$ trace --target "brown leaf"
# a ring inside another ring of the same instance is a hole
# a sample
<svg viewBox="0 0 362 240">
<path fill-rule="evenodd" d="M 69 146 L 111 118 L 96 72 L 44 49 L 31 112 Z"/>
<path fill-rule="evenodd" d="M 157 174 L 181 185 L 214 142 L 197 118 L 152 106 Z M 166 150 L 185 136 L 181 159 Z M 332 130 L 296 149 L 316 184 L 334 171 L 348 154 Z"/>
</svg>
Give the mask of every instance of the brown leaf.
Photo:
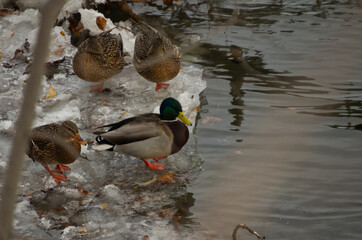
<svg viewBox="0 0 362 240">
<path fill-rule="evenodd" d="M 100 207 L 102 210 L 109 210 L 109 204 L 107 203 L 102 203 Z"/>
<path fill-rule="evenodd" d="M 89 231 L 84 227 L 80 227 L 82 228 L 78 228 L 78 232 L 82 232 L 86 233 Z"/>
<path fill-rule="evenodd" d="M 52 209 L 57 212 L 61 212 L 65 210 L 65 208 L 61 207 L 57 207 Z"/>
<path fill-rule="evenodd" d="M 173 217 L 174 222 L 175 221 L 179 221 L 183 219 L 184 217 L 180 215 L 177 213 L 175 213 Z"/>
<path fill-rule="evenodd" d="M 83 194 L 86 195 L 90 194 L 89 193 L 88 191 L 83 189 L 80 187 L 78 187 L 78 191 Z"/>
<path fill-rule="evenodd" d="M 222 119 L 218 117 L 208 116 L 206 117 L 202 120 L 202 124 L 212 126 L 215 124 L 213 123 L 220 122 L 222 121 Z"/>
<path fill-rule="evenodd" d="M 21 49 L 16 49 L 14 53 L 14 55 L 13 59 L 15 59 L 19 54 L 23 54 L 25 52 Z"/>
<path fill-rule="evenodd" d="M 11 68 L 14 66 L 10 64 L 11 63 L 5 62 L 3 64 L 4 69 L 5 68 Z"/>
<path fill-rule="evenodd" d="M 107 23 L 107 20 L 104 18 L 100 16 L 99 15 L 96 19 L 96 23 L 99 29 L 104 30 L 105 27 Z"/>
<path fill-rule="evenodd" d="M 199 105 L 195 107 L 190 111 L 195 111 L 199 112 L 200 108 L 200 105 Z"/>
<path fill-rule="evenodd" d="M 66 36 L 64 32 L 65 31 L 61 31 L 60 33 L 64 38 Z"/>
<path fill-rule="evenodd" d="M 42 99 L 45 99 L 46 100 L 54 97 L 58 95 L 57 94 L 54 89 L 52 85 L 50 83 L 48 94 Z"/>
<path fill-rule="evenodd" d="M 102 105 L 107 105 L 109 103 L 109 99 L 105 98 L 103 99 L 101 99 L 99 103 L 99 105 L 104 106 Z"/>
<path fill-rule="evenodd" d="M 0 9 L 0 16 L 3 16 L 11 14 L 15 14 L 15 11 L 8 9 Z"/>
<path fill-rule="evenodd" d="M 175 172 L 171 171 L 170 171 L 168 172 L 167 172 L 163 174 L 159 177 L 158 176 L 157 180 L 165 183 L 174 183 L 175 181 Z"/>
<path fill-rule="evenodd" d="M 121 114 L 120 118 L 123 118 L 128 112 L 128 110 L 126 110 Z"/>
<path fill-rule="evenodd" d="M 173 214 L 174 214 L 174 211 L 173 211 L 169 209 L 159 209 L 158 208 L 157 213 L 160 217 L 164 218 Z"/>
<path fill-rule="evenodd" d="M 60 48 L 56 50 L 55 53 L 56 56 L 60 55 L 64 52 L 65 48 Z"/>
<path fill-rule="evenodd" d="M 75 34 L 79 34 L 85 30 L 83 25 L 80 21 L 79 23 L 76 23 L 78 24 L 74 26 L 76 27 L 72 27 L 71 25 L 71 31 Z"/>
<path fill-rule="evenodd" d="M 43 215 L 47 212 L 43 210 L 39 210 L 37 211 L 36 212 L 40 218 L 41 216 L 42 218 L 42 214 Z"/>
<path fill-rule="evenodd" d="M 241 151 L 237 150 L 233 152 L 238 155 L 242 155 L 243 153 Z"/>
</svg>

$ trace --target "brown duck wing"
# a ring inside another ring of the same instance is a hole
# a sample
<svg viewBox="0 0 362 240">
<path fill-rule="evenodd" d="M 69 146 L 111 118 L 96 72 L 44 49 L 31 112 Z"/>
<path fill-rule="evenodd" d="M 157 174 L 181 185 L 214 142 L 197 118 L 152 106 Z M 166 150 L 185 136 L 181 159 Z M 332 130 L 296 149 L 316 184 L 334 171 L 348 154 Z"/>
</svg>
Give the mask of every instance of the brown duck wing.
<svg viewBox="0 0 362 240">
<path fill-rule="evenodd" d="M 149 58 L 157 48 L 156 46 L 162 44 L 162 37 L 157 31 L 152 28 L 152 30 L 149 26 L 143 25 L 141 25 L 142 27 L 141 31 L 137 34 L 135 42 L 135 50 L 134 55 L 140 60 L 144 60 Z"/>
<path fill-rule="evenodd" d="M 144 60 L 149 60 L 149 58 L 163 58 L 172 57 L 174 54 L 175 48 L 169 39 L 159 33 L 157 30 L 146 24 L 141 24 L 141 31 L 137 34 L 135 42 L 135 50 L 134 54 L 136 58 L 141 61 Z"/>
<path fill-rule="evenodd" d="M 29 142 L 29 147 L 27 150 L 27 154 L 31 159 L 40 163 L 43 165 L 46 165 L 54 163 L 57 155 L 57 148 L 58 148 L 53 140 L 53 139 L 49 134 L 38 132 L 33 133 Z"/>
<path fill-rule="evenodd" d="M 102 47 L 103 51 L 104 54 L 110 58 L 118 58 L 124 56 L 123 49 L 123 43 L 121 35 L 119 34 L 104 33 L 100 39 L 99 37 L 99 43 Z"/>
</svg>

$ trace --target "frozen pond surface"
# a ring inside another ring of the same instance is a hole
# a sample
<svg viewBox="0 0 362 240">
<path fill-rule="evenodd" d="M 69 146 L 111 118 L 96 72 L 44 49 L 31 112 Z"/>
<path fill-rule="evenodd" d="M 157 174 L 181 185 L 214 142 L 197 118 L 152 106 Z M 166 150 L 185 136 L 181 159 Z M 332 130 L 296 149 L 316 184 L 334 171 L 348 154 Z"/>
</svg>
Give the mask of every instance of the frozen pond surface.
<svg viewBox="0 0 362 240">
<path fill-rule="evenodd" d="M 160 104 L 165 97 L 172 96 L 181 102 L 185 115 L 195 124 L 189 128 L 191 136 L 186 146 L 178 153 L 163 160 L 167 168 L 161 172 L 146 169 L 143 162 L 138 159 L 111 152 L 95 152 L 90 146 L 82 147 L 81 157 L 69 167 L 73 169 L 66 174 L 69 180 L 60 184 L 56 183 L 40 164 L 34 163 L 27 157 L 18 193 L 18 200 L 14 227 L 16 236 L 27 239 L 51 239 L 55 238 L 70 239 L 120 239 L 161 239 L 184 239 L 188 237 L 204 237 L 209 234 L 185 228 L 181 223 L 188 214 L 190 195 L 186 191 L 187 185 L 201 169 L 202 159 L 196 151 L 196 139 L 192 133 L 196 125 L 200 93 L 206 88 L 206 82 L 202 78 L 202 69 L 187 65 L 174 80 L 169 81 L 170 87 L 166 90 L 154 91 L 155 84 L 144 80 L 130 63 L 122 72 L 105 83 L 105 87 L 110 89 L 102 93 L 90 93 L 90 84 L 74 75 L 71 64 L 76 48 L 70 44 L 70 34 L 67 22 L 63 24 L 53 28 L 49 61 L 57 65 L 56 72 L 43 81 L 42 92 L 36 108 L 37 116 L 34 126 L 41 125 L 57 121 L 72 120 L 78 125 L 82 137 L 89 140 L 94 139 L 92 131 L 95 127 L 113 122 L 142 113 L 157 112 Z M 23 11 L 0 18 L 0 32 L 2 51 L 0 70 L 0 131 L 0 177 L 3 178 L 15 122 L 22 99 L 22 90 L 29 75 L 25 73 L 35 41 L 38 11 L 33 9 Z M 97 16 L 104 16 L 92 10 L 82 10 L 82 23 L 93 35 L 100 32 L 95 22 Z M 125 50 L 132 57 L 134 37 L 129 31 L 114 29 L 122 34 Z M 47 93 L 51 83 L 58 96 L 50 99 L 43 98 Z M 106 31 L 114 26 L 110 19 L 107 19 Z M 18 54 L 14 57 L 16 50 Z"/>
</svg>

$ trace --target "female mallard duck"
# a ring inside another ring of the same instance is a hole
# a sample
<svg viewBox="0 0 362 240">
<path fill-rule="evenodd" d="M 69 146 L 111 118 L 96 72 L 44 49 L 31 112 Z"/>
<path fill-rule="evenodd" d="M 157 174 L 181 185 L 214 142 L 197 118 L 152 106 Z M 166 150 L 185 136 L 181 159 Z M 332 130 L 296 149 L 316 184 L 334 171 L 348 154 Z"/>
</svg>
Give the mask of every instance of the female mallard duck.
<svg viewBox="0 0 362 240">
<path fill-rule="evenodd" d="M 121 72 L 124 65 L 124 58 L 122 38 L 120 34 L 111 34 L 112 29 L 94 36 L 92 36 L 79 45 L 78 50 L 73 59 L 73 70 L 77 76 L 84 80 L 92 82 L 102 82 L 99 84 L 94 86 L 91 91 L 97 91 L 101 92 L 103 89 L 103 85 L 104 81 Z"/>
<path fill-rule="evenodd" d="M 150 168 L 156 170 L 163 170 L 165 165 L 157 163 L 150 164 L 146 159 L 152 158 L 156 160 L 162 159 L 179 151 L 186 143 L 189 137 L 189 131 L 185 124 L 192 126 L 190 121 L 183 114 L 181 105 L 175 98 L 165 98 L 160 107 L 160 114 L 156 114 L 152 113 L 140 115 L 126 119 L 117 123 L 106 125 L 98 128 L 111 127 L 106 131 L 99 131 L 93 133 L 99 135 L 96 140 L 99 144 L 92 147 L 97 150 L 112 150 L 139 158 Z M 181 121 L 176 120 L 178 117 Z"/>
<path fill-rule="evenodd" d="M 29 145 L 25 153 L 34 161 L 41 163 L 44 167 L 54 178 L 56 182 L 64 181 L 68 179 L 62 174 L 54 174 L 53 171 L 62 173 L 66 170 L 70 170 L 70 168 L 64 164 L 69 164 L 74 162 L 79 157 L 81 150 L 81 144 L 85 145 L 84 140 L 80 137 L 77 126 L 71 121 L 65 121 L 59 124 L 53 123 L 37 127 L 33 129 L 30 138 Z M 47 165 L 51 164 L 58 164 L 52 172 Z"/>
<path fill-rule="evenodd" d="M 156 91 L 162 88 L 167 89 L 169 84 L 161 83 L 167 81 L 168 81 L 176 77 L 179 72 L 183 67 L 181 65 L 181 57 L 176 47 L 167 38 L 162 35 L 155 29 L 144 23 L 140 25 L 141 30 L 136 36 L 133 61 L 136 69 L 139 74 L 146 79 L 157 84 L 155 89 Z"/>
</svg>

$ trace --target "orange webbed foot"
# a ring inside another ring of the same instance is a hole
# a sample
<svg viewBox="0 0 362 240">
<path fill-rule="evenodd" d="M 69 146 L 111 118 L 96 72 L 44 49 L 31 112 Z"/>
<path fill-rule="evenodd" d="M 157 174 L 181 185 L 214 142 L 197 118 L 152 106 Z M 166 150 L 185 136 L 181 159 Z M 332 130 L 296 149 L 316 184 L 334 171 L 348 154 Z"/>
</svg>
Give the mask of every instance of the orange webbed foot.
<svg viewBox="0 0 362 240">
<path fill-rule="evenodd" d="M 102 93 L 103 89 L 104 82 L 102 82 L 98 84 L 92 86 L 90 92 L 98 92 Z"/>
<path fill-rule="evenodd" d="M 150 164 L 147 160 L 143 160 L 141 161 L 145 161 L 144 162 L 146 166 L 147 167 L 154 170 L 164 170 L 164 168 L 165 164 L 155 163 Z"/>
<path fill-rule="evenodd" d="M 58 172 L 63 173 L 65 171 L 70 170 L 72 169 L 68 166 L 62 164 L 58 164 L 53 170 L 53 172 Z"/>
<path fill-rule="evenodd" d="M 170 84 L 162 83 L 157 83 L 155 89 L 157 91 L 160 89 L 167 89 L 168 88 Z"/>
<path fill-rule="evenodd" d="M 59 183 L 62 181 L 66 181 L 67 179 L 67 177 L 62 174 L 55 174 L 53 175 L 52 175 L 56 182 Z"/>
<path fill-rule="evenodd" d="M 57 183 L 60 183 L 61 181 L 65 181 L 67 180 L 66 176 L 65 176 L 62 174 L 55 174 L 50 170 L 48 166 L 44 166 L 44 167 L 53 177 Z"/>
</svg>

